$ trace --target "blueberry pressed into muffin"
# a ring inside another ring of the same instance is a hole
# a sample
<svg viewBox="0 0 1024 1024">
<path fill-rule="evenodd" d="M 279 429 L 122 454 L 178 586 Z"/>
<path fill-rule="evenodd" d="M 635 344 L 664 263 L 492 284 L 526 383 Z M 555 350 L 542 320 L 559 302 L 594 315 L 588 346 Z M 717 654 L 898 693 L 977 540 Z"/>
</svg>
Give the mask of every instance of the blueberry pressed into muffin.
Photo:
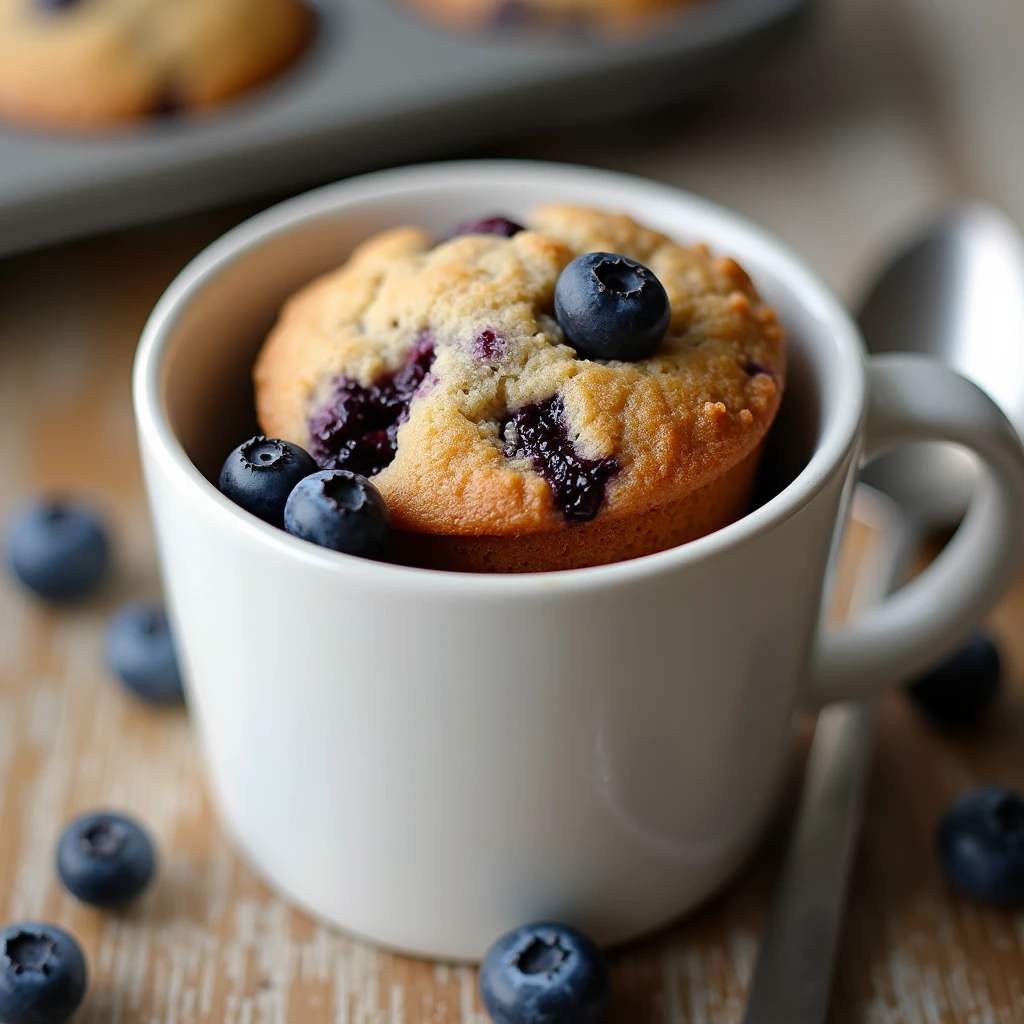
<svg viewBox="0 0 1024 1024">
<path fill-rule="evenodd" d="M 773 311 L 762 303 L 745 272 L 731 259 L 714 257 L 702 246 L 684 247 L 624 216 L 558 204 L 534 210 L 526 228 L 501 219 L 466 225 L 462 233 L 439 243 L 413 226 L 390 230 L 359 246 L 345 265 L 310 284 L 289 300 L 258 358 L 254 375 L 258 418 L 264 433 L 305 447 L 322 469 L 344 469 L 372 478 L 387 504 L 393 528 L 392 557 L 413 564 L 478 571 L 536 571 L 613 562 L 663 549 L 715 530 L 745 513 L 763 441 L 779 407 L 785 378 L 784 336 Z"/>
<path fill-rule="evenodd" d="M 0 0 L 0 118 L 46 127 L 89 128 L 215 104 L 263 82 L 292 62 L 305 46 L 312 30 L 312 14 L 297 0 Z"/>
</svg>

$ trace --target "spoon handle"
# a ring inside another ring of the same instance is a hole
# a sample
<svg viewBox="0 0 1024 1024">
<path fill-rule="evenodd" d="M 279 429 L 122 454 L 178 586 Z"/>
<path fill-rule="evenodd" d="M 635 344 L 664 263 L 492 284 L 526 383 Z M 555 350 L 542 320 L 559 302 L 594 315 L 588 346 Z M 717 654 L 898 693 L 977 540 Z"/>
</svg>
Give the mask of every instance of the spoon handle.
<svg viewBox="0 0 1024 1024">
<path fill-rule="evenodd" d="M 829 706 L 820 713 L 809 753 L 799 807 L 768 918 L 744 1018 L 744 1024 L 821 1024 L 827 1017 L 836 952 L 842 925 L 848 883 L 856 854 L 869 775 L 874 724 L 874 702 L 859 702 Z M 860 569 L 851 602 L 852 613 L 880 599 L 896 585 L 903 573 L 913 540 L 896 505 L 879 493 L 860 486 L 856 498 L 857 515 L 874 528 L 876 541 Z"/>
</svg>

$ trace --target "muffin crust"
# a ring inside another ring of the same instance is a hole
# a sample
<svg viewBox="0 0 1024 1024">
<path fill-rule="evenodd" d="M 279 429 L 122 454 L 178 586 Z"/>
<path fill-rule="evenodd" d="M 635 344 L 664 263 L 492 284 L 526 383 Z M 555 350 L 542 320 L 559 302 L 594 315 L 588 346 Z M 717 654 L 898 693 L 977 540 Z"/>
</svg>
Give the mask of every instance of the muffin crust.
<svg viewBox="0 0 1024 1024">
<path fill-rule="evenodd" d="M 327 466 L 334 464 L 319 440 L 325 413 L 342 388 L 368 388 L 406 372 L 417 358 L 425 369 L 396 425 L 394 457 L 375 477 L 398 531 L 444 537 L 510 538 L 583 529 L 664 509 L 706 488 L 742 464 L 716 515 L 698 517 L 688 527 L 678 514 L 679 536 L 699 535 L 739 514 L 735 480 L 751 481 L 760 446 L 779 406 L 785 379 L 784 338 L 773 311 L 761 302 L 748 277 L 732 259 L 714 257 L 702 246 L 684 247 L 622 215 L 564 205 L 535 209 L 525 230 L 511 237 L 470 234 L 438 244 L 418 227 L 395 228 L 360 245 L 345 265 L 305 287 L 287 303 L 253 370 L 257 412 L 264 433 L 300 444 Z M 553 314 L 553 290 L 563 268 L 577 255 L 594 251 L 614 252 L 639 260 L 657 275 L 668 293 L 672 314 L 667 336 L 653 357 L 636 362 L 588 361 L 566 345 Z M 610 467 L 591 523 L 575 524 L 560 505 L 552 486 L 516 436 L 516 412 L 557 400 L 567 442 L 584 463 Z M 653 544 L 666 539 L 662 525 Z"/>
</svg>

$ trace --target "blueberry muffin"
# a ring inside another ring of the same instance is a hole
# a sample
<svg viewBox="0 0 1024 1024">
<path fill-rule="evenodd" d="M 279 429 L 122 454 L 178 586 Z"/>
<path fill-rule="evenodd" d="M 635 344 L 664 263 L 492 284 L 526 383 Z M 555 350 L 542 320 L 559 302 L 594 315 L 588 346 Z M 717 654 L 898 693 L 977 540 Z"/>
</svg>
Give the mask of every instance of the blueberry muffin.
<svg viewBox="0 0 1024 1024">
<path fill-rule="evenodd" d="M 0 0 L 0 118 L 41 126 L 78 129 L 104 126 L 153 114 L 212 105 L 261 83 L 289 64 L 306 45 L 312 26 L 311 14 L 298 0 Z"/>
<path fill-rule="evenodd" d="M 773 310 L 763 304 L 745 272 L 731 259 L 713 257 L 704 246 L 685 247 L 623 215 L 554 204 L 533 211 L 526 228 L 499 218 L 471 224 L 440 244 L 415 226 L 392 229 L 361 245 L 344 265 L 304 288 L 287 302 L 253 369 L 257 412 L 262 431 L 306 448 L 322 468 L 344 468 L 373 478 L 387 504 L 394 528 L 392 558 L 409 564 L 469 571 L 541 571 L 608 563 L 651 553 L 709 533 L 745 514 L 765 435 L 778 411 L 785 379 L 784 335 Z"/>
<path fill-rule="evenodd" d="M 616 31 L 634 29 L 649 23 L 652 17 L 672 9 L 690 5 L 695 0 L 405 0 L 411 5 L 432 19 L 457 28 L 485 27 L 494 25 L 551 26 L 577 26 Z"/>
</svg>

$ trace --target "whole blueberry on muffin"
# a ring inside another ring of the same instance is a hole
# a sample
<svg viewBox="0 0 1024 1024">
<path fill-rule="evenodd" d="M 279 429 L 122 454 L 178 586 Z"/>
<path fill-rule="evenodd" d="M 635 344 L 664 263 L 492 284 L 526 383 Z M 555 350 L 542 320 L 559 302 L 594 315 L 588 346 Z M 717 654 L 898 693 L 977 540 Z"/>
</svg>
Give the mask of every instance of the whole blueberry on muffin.
<svg viewBox="0 0 1024 1024">
<path fill-rule="evenodd" d="M 135 0 L 126 3 L 109 0 L 0 0 L 0 118 L 51 128 L 95 128 L 144 117 L 210 106 L 258 85 L 291 63 L 305 46 L 312 28 L 311 14 L 300 0 Z"/>
<path fill-rule="evenodd" d="M 307 449 L 322 469 L 342 469 L 374 479 L 391 518 L 390 557 L 410 564 L 465 571 L 529 572 L 597 565 L 644 555 L 702 536 L 735 520 L 746 512 L 764 439 L 779 408 L 785 379 L 784 333 L 742 269 L 731 259 L 712 256 L 704 246 L 687 247 L 622 215 L 558 204 L 539 208 L 516 231 L 477 229 L 439 243 L 415 226 L 390 230 L 362 244 L 343 265 L 290 298 L 258 357 L 253 377 L 260 428 Z"/>
<path fill-rule="evenodd" d="M 630 31 L 650 26 L 653 17 L 676 8 L 691 6 L 696 0 L 405 0 L 432 19 L 457 28 L 497 26 L 522 27 L 593 28 L 599 31 Z"/>
</svg>

